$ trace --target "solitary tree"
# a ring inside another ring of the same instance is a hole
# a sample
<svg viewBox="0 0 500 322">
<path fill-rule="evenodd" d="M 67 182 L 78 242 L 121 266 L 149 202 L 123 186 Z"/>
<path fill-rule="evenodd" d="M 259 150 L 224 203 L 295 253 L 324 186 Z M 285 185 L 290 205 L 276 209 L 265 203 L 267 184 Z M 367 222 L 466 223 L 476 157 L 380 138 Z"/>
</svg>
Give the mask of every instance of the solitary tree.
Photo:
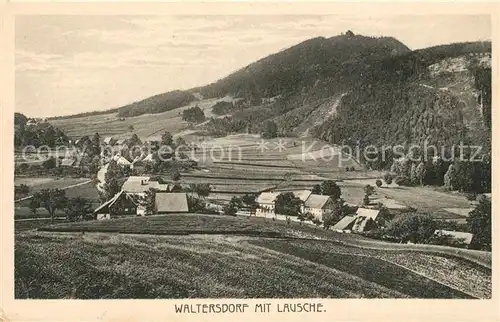
<svg viewBox="0 0 500 322">
<path fill-rule="evenodd" d="M 241 208 L 243 207 L 243 203 L 241 199 L 235 196 L 233 196 L 230 201 L 230 204 L 234 206 L 236 209 Z"/>
<path fill-rule="evenodd" d="M 365 195 L 369 197 L 369 196 L 373 195 L 373 194 L 375 191 L 374 187 L 368 184 L 364 187 Z"/>
<path fill-rule="evenodd" d="M 381 187 L 382 185 L 382 181 L 379 179 L 376 180 L 376 185 L 377 187 Z"/>
<path fill-rule="evenodd" d="M 173 144 L 173 138 L 171 133 L 167 131 L 162 135 L 161 140 L 161 145 L 164 146 L 172 146 Z"/>
<path fill-rule="evenodd" d="M 390 185 L 392 182 L 393 178 L 391 174 L 390 173 L 386 173 L 385 175 L 384 173 L 384 180 L 386 183 L 386 184 Z"/>
</svg>

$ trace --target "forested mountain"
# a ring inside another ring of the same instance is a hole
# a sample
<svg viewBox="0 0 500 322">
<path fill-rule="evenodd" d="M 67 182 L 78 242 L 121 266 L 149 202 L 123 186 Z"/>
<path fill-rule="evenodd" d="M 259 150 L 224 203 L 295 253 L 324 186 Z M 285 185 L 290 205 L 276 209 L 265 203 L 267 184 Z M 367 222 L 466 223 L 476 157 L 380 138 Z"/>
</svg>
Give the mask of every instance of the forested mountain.
<svg viewBox="0 0 500 322">
<path fill-rule="evenodd" d="M 349 30 L 346 34 L 329 38 L 319 37 L 308 40 L 277 53 L 264 58 L 212 84 L 191 90 L 200 93 L 205 97 L 219 97 L 229 94 L 249 97 L 253 96 L 268 97 L 291 94 L 308 90 L 322 82 L 322 87 L 339 89 L 346 88 L 359 81 L 359 75 L 364 72 L 369 73 L 372 62 L 383 58 L 396 56 L 410 51 L 405 45 L 393 38 L 387 37 L 378 38 L 355 35 Z"/>
</svg>

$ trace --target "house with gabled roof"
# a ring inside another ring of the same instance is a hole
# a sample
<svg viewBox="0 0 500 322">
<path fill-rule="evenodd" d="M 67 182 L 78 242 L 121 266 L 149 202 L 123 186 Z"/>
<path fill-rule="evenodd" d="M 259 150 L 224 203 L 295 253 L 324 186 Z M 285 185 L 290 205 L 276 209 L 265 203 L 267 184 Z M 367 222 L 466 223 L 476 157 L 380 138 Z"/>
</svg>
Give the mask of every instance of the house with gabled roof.
<svg viewBox="0 0 500 322">
<path fill-rule="evenodd" d="M 189 209 L 187 199 L 187 193 L 159 192 L 155 193 L 155 206 L 157 214 L 172 213 L 182 213 L 189 212 Z"/>
<path fill-rule="evenodd" d="M 339 232 L 357 232 L 359 233 L 369 231 L 378 227 L 377 223 L 377 219 L 380 214 L 380 210 L 374 209 L 362 208 L 358 208 L 358 209 L 355 215 L 350 215 L 346 216 L 333 226 L 332 229 Z"/>
<path fill-rule="evenodd" d="M 138 201 L 121 190 L 112 198 L 102 204 L 94 210 L 94 215 L 96 219 L 100 220 L 105 219 L 109 219 L 124 216 L 130 216 L 137 215 Z"/>
<path fill-rule="evenodd" d="M 256 212 L 257 217 L 258 216 L 275 215 L 275 201 L 280 192 L 263 192 L 257 197 L 256 202 L 258 205 Z"/>
<path fill-rule="evenodd" d="M 173 185 L 165 184 L 161 184 L 160 182 L 151 180 L 151 177 L 147 176 L 129 176 L 122 186 L 122 190 L 129 194 L 134 194 L 145 195 L 146 192 L 151 189 L 162 192 L 170 192 Z"/>
<path fill-rule="evenodd" d="M 306 213 L 310 213 L 316 218 L 322 220 L 324 214 L 325 214 L 332 210 L 334 206 L 334 202 L 330 196 L 313 194 L 310 194 L 306 201 L 305 200 L 302 212 Z"/>
</svg>

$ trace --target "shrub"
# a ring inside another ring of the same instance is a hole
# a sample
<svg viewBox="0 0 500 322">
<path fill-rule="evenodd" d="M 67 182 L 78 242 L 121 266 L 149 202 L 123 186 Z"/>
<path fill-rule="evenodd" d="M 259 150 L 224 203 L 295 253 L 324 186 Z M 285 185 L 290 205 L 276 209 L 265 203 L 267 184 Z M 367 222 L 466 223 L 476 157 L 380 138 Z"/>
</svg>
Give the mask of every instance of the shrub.
<svg viewBox="0 0 500 322">
<path fill-rule="evenodd" d="M 317 227 L 321 226 L 322 222 L 322 221 L 316 218 L 311 221 L 317 226 L 315 227 Z"/>
<path fill-rule="evenodd" d="M 376 185 L 377 187 L 381 187 L 382 185 L 382 181 L 379 179 L 376 180 Z"/>
<path fill-rule="evenodd" d="M 384 176 L 384 178 L 383 178 L 386 183 L 387 185 L 388 183 L 388 185 L 392 183 L 393 179 L 392 175 L 389 173 L 385 173 Z"/>
<path fill-rule="evenodd" d="M 229 216 L 236 216 L 237 211 L 236 207 L 232 204 L 231 203 L 226 205 L 225 205 L 223 209 L 223 214 Z"/>
<path fill-rule="evenodd" d="M 437 224 L 430 215 L 410 213 L 408 214 L 403 214 L 395 218 L 389 222 L 386 231 L 388 235 L 403 242 L 422 243 L 427 243 L 434 234 Z"/>
<path fill-rule="evenodd" d="M 408 186 L 409 184 L 409 179 L 407 177 L 403 176 L 399 176 L 395 178 L 395 182 L 397 185 L 404 186 Z"/>
</svg>

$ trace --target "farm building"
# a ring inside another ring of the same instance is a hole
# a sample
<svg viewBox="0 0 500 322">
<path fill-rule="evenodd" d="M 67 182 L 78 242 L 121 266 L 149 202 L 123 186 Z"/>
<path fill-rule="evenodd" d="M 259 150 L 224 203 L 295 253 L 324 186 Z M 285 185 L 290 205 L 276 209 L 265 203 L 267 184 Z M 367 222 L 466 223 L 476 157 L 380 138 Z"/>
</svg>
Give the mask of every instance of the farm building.
<svg viewBox="0 0 500 322">
<path fill-rule="evenodd" d="M 151 177 L 145 176 L 131 176 L 123 183 L 122 189 L 128 194 L 138 194 L 143 195 L 147 190 L 153 189 L 164 192 L 170 192 L 174 186 L 167 184 L 161 184 L 157 181 L 151 180 Z"/>
<path fill-rule="evenodd" d="M 381 212 L 379 210 L 363 208 L 358 208 L 356 215 L 356 220 L 353 225 L 352 231 L 357 232 L 363 232 L 371 230 L 377 227 L 376 221 L 378 216 Z"/>
<path fill-rule="evenodd" d="M 306 201 L 304 203 L 303 212 L 307 213 L 311 213 L 316 218 L 322 220 L 323 215 L 332 209 L 334 204 L 333 200 L 329 196 L 310 194 Z"/>
<path fill-rule="evenodd" d="M 159 192 L 155 194 L 155 205 L 157 213 L 161 214 L 164 213 L 175 213 L 188 212 L 189 210 L 187 201 L 187 197 L 186 193 L 179 193 Z"/>
<path fill-rule="evenodd" d="M 256 201 L 258 205 L 258 207 L 256 213 L 257 216 L 266 216 L 266 214 L 269 214 L 274 215 L 275 204 L 274 203 L 277 197 L 280 193 L 278 192 L 263 192 L 257 197 Z"/>
<path fill-rule="evenodd" d="M 377 218 L 381 212 L 379 210 L 363 208 L 359 208 L 354 216 L 346 216 L 340 220 L 337 224 L 334 225 L 332 229 L 339 232 L 362 232 L 369 231 L 377 227 Z"/>
<path fill-rule="evenodd" d="M 356 219 L 356 216 L 352 216 L 349 215 L 345 216 L 338 222 L 332 227 L 333 230 L 339 232 L 350 232 L 352 228 L 353 224 Z"/>
<path fill-rule="evenodd" d="M 122 216 L 133 215 L 137 215 L 138 207 L 137 200 L 127 194 L 123 191 L 118 192 L 114 197 L 104 203 L 96 209 L 95 208 L 94 214 L 95 218 L 99 220 L 104 219 L 109 219 L 118 217 Z"/>
</svg>

